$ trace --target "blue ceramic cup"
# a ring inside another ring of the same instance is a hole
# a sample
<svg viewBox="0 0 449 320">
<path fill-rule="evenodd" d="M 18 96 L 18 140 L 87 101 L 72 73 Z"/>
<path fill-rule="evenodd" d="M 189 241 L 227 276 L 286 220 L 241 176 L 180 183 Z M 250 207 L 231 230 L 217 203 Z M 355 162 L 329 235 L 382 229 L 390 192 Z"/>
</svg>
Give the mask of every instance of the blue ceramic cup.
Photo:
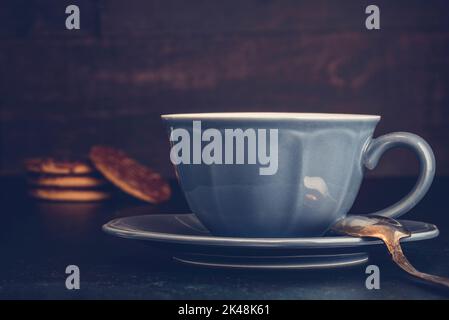
<svg viewBox="0 0 449 320">
<path fill-rule="evenodd" d="M 397 217 L 407 212 L 419 202 L 431 185 L 435 171 L 434 155 L 429 145 L 419 136 L 404 132 L 390 133 L 374 139 L 372 135 L 381 116 L 371 115 L 292 113 L 200 113 L 196 114 L 174 114 L 161 116 L 167 125 L 172 146 L 171 155 L 179 181 L 191 209 L 201 221 L 214 235 L 248 237 L 290 237 L 319 236 L 326 232 L 332 224 L 347 214 L 355 200 L 366 168 L 373 170 L 384 152 L 393 147 L 406 147 L 414 151 L 419 158 L 421 167 L 419 177 L 412 191 L 397 203 L 373 214 L 391 217 Z M 239 154 L 242 150 L 247 153 Z"/>
</svg>

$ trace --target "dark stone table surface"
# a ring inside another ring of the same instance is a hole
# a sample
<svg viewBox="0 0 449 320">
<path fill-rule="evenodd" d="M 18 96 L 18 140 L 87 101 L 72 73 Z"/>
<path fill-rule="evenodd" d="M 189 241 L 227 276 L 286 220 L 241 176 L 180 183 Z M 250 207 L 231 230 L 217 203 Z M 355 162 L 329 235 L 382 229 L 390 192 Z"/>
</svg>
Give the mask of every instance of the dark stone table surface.
<svg viewBox="0 0 449 320">
<path fill-rule="evenodd" d="M 7 299 L 434 299 L 449 298 L 449 292 L 415 281 L 394 265 L 383 247 L 379 247 L 371 254 L 369 263 L 379 265 L 381 278 L 379 290 L 368 290 L 365 286 L 365 266 L 331 270 L 299 271 L 245 271 L 196 268 L 177 264 L 172 260 L 169 252 L 162 252 L 144 243 L 116 238 L 101 232 L 101 226 L 110 219 L 128 214 L 128 209 L 146 207 L 149 213 L 188 213 L 188 208 L 178 186 L 173 182 L 174 194 L 172 200 L 160 206 L 147 205 L 119 193 L 112 201 L 94 204 L 77 204 L 42 202 L 32 200 L 26 196 L 26 185 L 23 177 L 1 177 L 0 182 L 1 193 L 0 270 L 0 299 Z M 434 239 L 407 244 L 404 249 L 409 258 L 416 266 L 424 271 L 449 277 L 449 214 L 447 208 L 449 197 L 449 178 L 437 178 L 427 196 L 417 207 L 407 214 L 407 218 L 434 223 L 440 228 L 440 236 Z M 412 178 L 366 179 L 352 212 L 357 213 L 369 212 L 387 206 L 408 192 L 414 183 Z M 65 267 L 72 264 L 79 266 L 81 273 L 81 290 L 67 290 L 65 286 Z"/>
</svg>

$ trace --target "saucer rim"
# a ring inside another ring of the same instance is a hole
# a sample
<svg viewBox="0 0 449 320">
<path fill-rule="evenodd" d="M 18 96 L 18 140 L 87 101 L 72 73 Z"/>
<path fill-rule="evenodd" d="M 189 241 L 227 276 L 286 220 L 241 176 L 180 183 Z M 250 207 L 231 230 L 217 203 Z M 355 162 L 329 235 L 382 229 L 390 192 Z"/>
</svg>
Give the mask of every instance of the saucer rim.
<svg viewBox="0 0 449 320">
<path fill-rule="evenodd" d="M 266 263 L 264 264 L 255 264 L 238 262 L 236 263 L 230 263 L 198 261 L 177 256 L 178 255 L 173 256 L 173 260 L 180 263 L 197 267 L 202 267 L 222 269 L 262 270 L 306 270 L 329 269 L 335 269 L 359 266 L 359 265 L 366 264 L 369 260 L 369 255 L 366 253 L 359 253 L 360 258 L 352 258 L 348 257 L 349 261 L 313 263 L 301 262 L 295 263 L 273 264 Z M 274 259 L 279 259 L 279 257 L 273 256 Z"/>
<path fill-rule="evenodd" d="M 324 113 L 302 112 L 215 112 L 213 113 L 187 113 L 165 114 L 161 114 L 161 118 L 164 120 L 194 120 L 198 119 L 203 120 L 280 120 L 296 120 L 319 121 L 378 121 L 381 119 L 381 115 L 365 114 L 337 113 Z"/>
<path fill-rule="evenodd" d="M 118 222 L 128 218 L 138 217 L 136 216 L 128 216 L 113 219 L 102 226 L 102 230 L 106 233 L 111 235 L 129 239 L 185 245 L 216 246 L 260 248 L 342 248 L 346 247 L 376 245 L 382 244 L 382 240 L 345 236 L 317 237 L 283 238 L 254 238 L 232 237 L 215 236 L 211 235 L 206 236 L 192 235 L 179 235 L 171 233 L 167 233 L 148 231 L 126 230 L 115 226 Z M 401 242 L 410 242 L 426 240 L 435 238 L 440 234 L 437 226 L 433 224 L 425 222 L 410 220 L 398 220 L 401 222 L 416 222 L 428 225 L 431 229 L 427 231 L 416 233 L 412 233 L 410 237 L 401 239 Z M 140 218 L 145 216 L 152 217 L 161 216 L 165 217 L 176 216 L 186 214 L 149 214 L 147 215 L 139 215 Z M 191 212 L 190 215 L 195 215 Z"/>
</svg>

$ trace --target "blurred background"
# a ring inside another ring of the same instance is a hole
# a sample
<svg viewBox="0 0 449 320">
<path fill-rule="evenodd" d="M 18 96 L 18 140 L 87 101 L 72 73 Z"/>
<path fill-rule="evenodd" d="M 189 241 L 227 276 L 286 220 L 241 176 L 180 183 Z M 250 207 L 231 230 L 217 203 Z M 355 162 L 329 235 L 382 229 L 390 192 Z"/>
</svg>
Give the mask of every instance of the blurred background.
<svg viewBox="0 0 449 320">
<path fill-rule="evenodd" d="M 375 135 L 396 131 L 409 131 L 419 134 L 430 143 L 436 154 L 438 175 L 449 175 L 449 1 L 358 1 L 190 0 L 90 0 L 79 1 L 49 0 L 1 0 L 0 9 L 0 174 L 14 174 L 20 172 L 22 159 L 32 156 L 48 155 L 84 157 L 92 144 L 106 144 L 121 148 L 169 177 L 175 177 L 170 162 L 167 136 L 159 114 L 185 112 L 252 111 L 327 112 L 376 114 L 383 116 Z M 394 150 L 387 154 L 371 176 L 395 176 L 416 175 L 418 161 L 407 151 Z M 81 30 L 65 29 L 65 8 L 72 3 L 78 5 L 81 12 Z M 365 9 L 370 3 L 380 7 L 381 30 L 365 29 Z"/>
</svg>

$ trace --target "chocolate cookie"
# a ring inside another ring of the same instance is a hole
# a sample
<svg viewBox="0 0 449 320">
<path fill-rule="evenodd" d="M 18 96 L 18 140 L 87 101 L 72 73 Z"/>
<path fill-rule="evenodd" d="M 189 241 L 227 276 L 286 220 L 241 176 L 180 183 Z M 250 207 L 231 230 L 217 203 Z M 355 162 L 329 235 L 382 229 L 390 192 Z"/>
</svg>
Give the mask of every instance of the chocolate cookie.
<svg viewBox="0 0 449 320">
<path fill-rule="evenodd" d="M 25 167 L 28 172 L 44 174 L 77 174 L 89 174 L 95 171 L 91 164 L 86 161 L 80 161 L 60 160 L 52 158 L 31 158 L 24 161 Z"/>
<path fill-rule="evenodd" d="M 33 197 L 38 199 L 56 201 L 81 202 L 95 201 L 99 201 L 104 200 L 110 198 L 110 193 L 103 191 L 98 190 L 80 189 L 74 189 L 40 188 L 34 188 L 29 190 L 29 194 Z"/>
<path fill-rule="evenodd" d="M 73 175 L 30 175 L 28 179 L 29 184 L 35 186 L 51 187 L 60 188 L 90 188 L 99 187 L 108 183 L 105 179 L 99 178 L 93 176 Z"/>
<path fill-rule="evenodd" d="M 119 188 L 125 192 L 139 199 L 152 203 L 159 203 L 169 199 L 171 192 L 169 185 L 158 173 L 134 160 L 122 151 L 110 147 L 100 146 L 93 146 L 90 152 L 90 158 L 95 167 L 110 181 Z"/>
</svg>

